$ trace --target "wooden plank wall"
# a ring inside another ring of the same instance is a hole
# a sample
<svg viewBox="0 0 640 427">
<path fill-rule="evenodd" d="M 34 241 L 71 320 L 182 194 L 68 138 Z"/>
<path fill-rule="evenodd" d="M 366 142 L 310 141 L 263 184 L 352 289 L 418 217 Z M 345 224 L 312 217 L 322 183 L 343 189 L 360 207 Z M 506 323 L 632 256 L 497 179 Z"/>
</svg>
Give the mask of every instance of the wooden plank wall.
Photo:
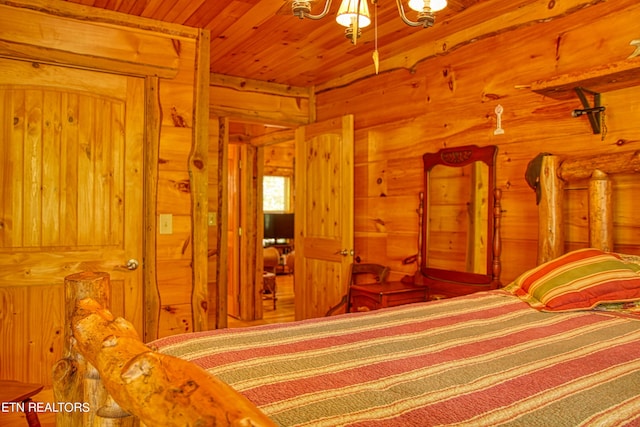
<svg viewBox="0 0 640 427">
<path fill-rule="evenodd" d="M 355 76 L 346 76 L 316 88 L 318 120 L 350 113 L 355 115 L 356 139 L 356 220 L 356 252 L 363 260 L 391 265 L 393 279 L 415 271 L 416 265 L 402 265 L 403 259 L 417 252 L 418 194 L 422 187 L 421 155 L 425 152 L 467 144 L 498 145 L 497 186 L 503 190 L 502 243 L 503 283 L 536 264 L 537 218 L 535 195 L 525 182 L 524 175 L 528 162 L 540 152 L 550 152 L 562 156 L 605 153 L 640 148 L 640 127 L 637 120 L 640 107 L 640 85 L 603 93 L 602 101 L 605 106 L 605 134 L 594 135 L 586 117 L 572 118 L 571 111 L 582 106 L 577 97 L 559 100 L 535 93 L 523 86 L 561 74 L 579 72 L 627 58 L 633 51 L 630 41 L 639 38 L 640 4 L 635 0 L 620 0 L 613 2 L 572 0 L 563 2 L 529 2 L 522 7 L 518 16 L 500 16 L 464 32 L 456 32 L 457 22 L 470 13 L 482 13 L 497 5 L 498 1 L 483 2 L 452 18 L 446 26 L 426 30 L 435 42 L 418 44 L 389 62 L 398 68 L 384 69 L 376 76 L 366 70 Z M 634 213 L 638 192 L 634 196 L 619 196 L 614 203 L 623 210 L 616 219 L 618 248 L 633 253 L 640 252 L 640 228 Z M 576 191 L 570 195 L 571 206 L 567 222 L 569 247 L 586 246 L 585 195 Z M 496 120 L 495 108 L 499 104 L 503 106 L 502 125 L 505 135 L 494 135 Z M 382 57 L 395 55 L 382 44 L 379 48 Z M 637 182 L 620 182 L 621 187 L 638 187 Z M 344 87 L 346 78 L 361 79 Z"/>
<path fill-rule="evenodd" d="M 144 287 L 145 307 L 130 307 L 138 312 L 148 310 L 144 322 L 147 326 L 146 339 L 208 327 L 206 294 L 207 290 L 206 268 L 207 238 L 202 222 L 206 220 L 207 162 L 208 69 L 201 64 L 208 64 L 209 34 L 200 30 L 97 10 L 94 23 L 89 9 L 71 3 L 35 1 L 0 1 L 0 54 L 5 57 L 84 69 L 95 69 L 104 73 L 127 74 L 143 79 L 145 99 L 140 99 L 146 115 L 134 139 L 140 142 L 135 149 L 145 153 L 144 213 L 145 217 L 144 283 L 135 285 Z M 18 278 L 1 285 L 0 315 L 3 347 L 0 356 L 0 378 L 50 384 L 51 364 L 61 357 L 64 313 L 62 283 L 64 276 L 87 266 L 80 262 L 64 265 L 63 271 L 50 272 L 50 285 L 30 286 L 27 272 L 17 263 L 14 271 L 2 271 L 2 277 Z M 172 214 L 173 234 L 160 234 L 157 227 L 159 214 Z M 139 291 L 122 289 L 123 300 L 118 302 L 127 308 L 127 292 Z M 30 253 L 50 250 L 44 247 L 26 249 Z M 25 248 L 11 247 L 17 254 Z"/>
</svg>

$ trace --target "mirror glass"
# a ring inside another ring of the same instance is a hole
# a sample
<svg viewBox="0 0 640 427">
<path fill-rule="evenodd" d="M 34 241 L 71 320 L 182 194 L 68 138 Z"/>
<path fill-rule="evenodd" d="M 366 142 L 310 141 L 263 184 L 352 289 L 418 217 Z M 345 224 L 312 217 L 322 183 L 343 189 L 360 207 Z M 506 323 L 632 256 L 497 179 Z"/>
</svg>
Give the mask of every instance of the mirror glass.
<svg viewBox="0 0 640 427">
<path fill-rule="evenodd" d="M 489 206 L 488 187 L 489 170 L 485 163 L 477 161 L 464 166 L 456 167 L 437 165 L 430 171 L 428 201 L 428 222 L 425 226 L 429 229 L 426 259 L 428 267 L 482 274 L 487 274 L 487 239 Z"/>
<path fill-rule="evenodd" d="M 493 247 L 495 230 L 493 213 L 494 203 L 495 173 L 494 169 L 497 146 L 466 146 L 454 148 L 447 148 L 434 153 L 427 153 L 423 156 L 425 185 L 422 225 L 422 247 L 420 264 L 423 275 L 429 277 L 460 282 L 479 283 L 491 282 L 494 257 Z"/>
</svg>

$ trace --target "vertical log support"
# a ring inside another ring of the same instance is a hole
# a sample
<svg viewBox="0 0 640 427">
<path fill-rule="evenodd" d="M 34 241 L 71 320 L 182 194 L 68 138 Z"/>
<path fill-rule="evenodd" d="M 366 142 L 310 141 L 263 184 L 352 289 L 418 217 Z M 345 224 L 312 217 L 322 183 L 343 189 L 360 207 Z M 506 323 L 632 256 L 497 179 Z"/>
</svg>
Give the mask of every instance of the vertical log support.
<svg viewBox="0 0 640 427">
<path fill-rule="evenodd" d="M 199 32 L 197 47 L 196 80 L 194 96 L 195 101 L 193 135 L 193 145 L 189 157 L 189 172 L 191 188 L 192 216 L 192 235 L 193 239 L 192 264 L 193 271 L 192 292 L 191 296 L 193 332 L 202 331 L 210 329 L 208 323 L 209 298 L 208 293 L 208 165 L 208 148 L 209 100 L 210 32 L 204 29 Z"/>
<path fill-rule="evenodd" d="M 56 413 L 56 425 L 72 427 L 79 426 L 138 426 L 136 419 L 123 411 L 109 397 L 95 368 L 85 360 L 83 356 L 76 349 L 72 328 L 72 320 L 75 313 L 77 302 L 85 298 L 92 298 L 106 308 L 109 304 L 110 294 L 109 277 L 107 273 L 84 272 L 71 275 L 65 278 L 65 321 L 63 358 L 56 363 L 53 368 L 53 389 L 55 401 L 74 404 L 84 404 L 73 411 L 61 411 Z"/>
<path fill-rule="evenodd" d="M 538 257 L 537 261 L 538 265 L 556 258 L 564 253 L 563 205 L 563 197 L 564 183 L 556 174 L 559 164 L 558 157 L 550 155 L 543 158 L 539 184 L 541 189 L 541 196 L 539 206 L 538 243 Z"/>
<path fill-rule="evenodd" d="M 611 195 L 612 191 L 612 184 L 608 175 L 600 170 L 595 169 L 589 181 L 589 246 L 600 249 L 604 251 L 613 251 L 613 218 L 612 199 Z"/>
<path fill-rule="evenodd" d="M 144 308 L 144 331 L 145 343 L 158 338 L 160 308 L 160 298 L 157 277 L 157 256 L 156 252 L 157 244 L 157 209 L 159 162 L 160 137 L 162 122 L 162 113 L 159 96 L 159 79 L 155 77 L 147 77 L 145 84 L 145 104 L 146 114 L 144 154 L 144 223 L 145 229 L 143 242 L 144 250 L 143 286 Z"/>
</svg>

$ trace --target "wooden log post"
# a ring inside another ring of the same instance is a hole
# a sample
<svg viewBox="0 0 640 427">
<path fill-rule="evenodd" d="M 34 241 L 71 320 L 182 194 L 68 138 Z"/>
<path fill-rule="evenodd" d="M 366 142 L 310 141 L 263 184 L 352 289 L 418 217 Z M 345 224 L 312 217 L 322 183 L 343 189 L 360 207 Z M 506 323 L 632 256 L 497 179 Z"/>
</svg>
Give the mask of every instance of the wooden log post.
<svg viewBox="0 0 640 427">
<path fill-rule="evenodd" d="M 563 203 L 563 199 L 564 183 L 556 173 L 559 161 L 557 156 L 549 155 L 543 157 L 539 183 L 541 191 L 539 207 L 538 244 L 538 256 L 537 261 L 538 265 L 556 258 L 564 253 Z"/>
<path fill-rule="evenodd" d="M 612 184 L 608 174 L 596 169 L 592 174 L 589 184 L 589 246 L 603 250 L 608 252 L 613 251 L 613 222 L 612 191 Z"/>
<path fill-rule="evenodd" d="M 74 387 L 81 387 L 86 398 L 89 391 L 101 401 L 91 404 L 93 413 L 92 418 L 78 424 L 76 419 L 67 419 L 57 425 L 71 426 L 83 425 L 124 427 L 138 425 L 138 420 L 148 426 L 245 426 L 249 427 L 274 426 L 273 422 L 242 395 L 198 366 L 187 361 L 153 351 L 141 341 L 133 325 L 122 318 L 116 318 L 99 302 L 91 298 L 77 299 L 87 294 L 86 289 L 96 289 L 102 303 L 106 303 L 108 292 L 101 287 L 109 284 L 108 275 L 101 273 L 83 273 L 68 277 L 65 284 L 73 288 L 67 294 L 69 303 L 73 303 L 74 310 L 67 309 L 67 313 L 71 313 L 70 357 L 61 361 L 59 378 L 56 388 L 68 394 L 57 394 L 56 399 L 67 400 L 72 392 L 74 401 L 80 401 L 80 394 Z M 67 369 L 67 365 L 74 363 L 80 365 L 85 359 L 87 364 L 81 369 L 86 381 L 76 380 L 72 369 Z M 97 378 L 99 372 L 100 386 L 93 382 Z M 107 393 L 101 391 L 102 385 Z"/>
<path fill-rule="evenodd" d="M 55 401 L 76 405 L 72 411 L 60 411 L 56 413 L 56 424 L 64 426 L 115 426 L 122 427 L 139 425 L 137 420 L 132 416 L 124 412 L 111 401 L 102 383 L 98 372 L 77 350 L 72 328 L 72 322 L 77 302 L 86 298 L 91 298 L 106 307 L 109 303 L 110 295 L 110 282 L 108 273 L 82 272 L 65 277 L 65 321 L 63 359 L 57 362 L 53 369 L 53 389 Z"/>
</svg>

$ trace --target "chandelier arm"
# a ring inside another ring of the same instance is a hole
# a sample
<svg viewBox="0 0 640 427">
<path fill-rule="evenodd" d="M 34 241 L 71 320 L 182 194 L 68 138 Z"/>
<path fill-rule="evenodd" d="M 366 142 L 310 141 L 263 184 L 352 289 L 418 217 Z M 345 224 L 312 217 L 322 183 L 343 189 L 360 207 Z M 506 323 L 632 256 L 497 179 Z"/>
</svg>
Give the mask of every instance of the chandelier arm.
<svg viewBox="0 0 640 427">
<path fill-rule="evenodd" d="M 304 13 L 304 17 L 314 20 L 318 20 L 323 18 L 328 14 L 332 1 L 333 0 L 327 0 L 324 9 L 321 13 L 317 15 L 313 15 L 308 13 Z"/>
<path fill-rule="evenodd" d="M 423 22 L 415 22 L 410 20 L 406 15 L 401 0 L 396 0 L 397 5 L 399 14 L 404 23 L 409 26 L 414 27 L 423 26 Z"/>
</svg>

